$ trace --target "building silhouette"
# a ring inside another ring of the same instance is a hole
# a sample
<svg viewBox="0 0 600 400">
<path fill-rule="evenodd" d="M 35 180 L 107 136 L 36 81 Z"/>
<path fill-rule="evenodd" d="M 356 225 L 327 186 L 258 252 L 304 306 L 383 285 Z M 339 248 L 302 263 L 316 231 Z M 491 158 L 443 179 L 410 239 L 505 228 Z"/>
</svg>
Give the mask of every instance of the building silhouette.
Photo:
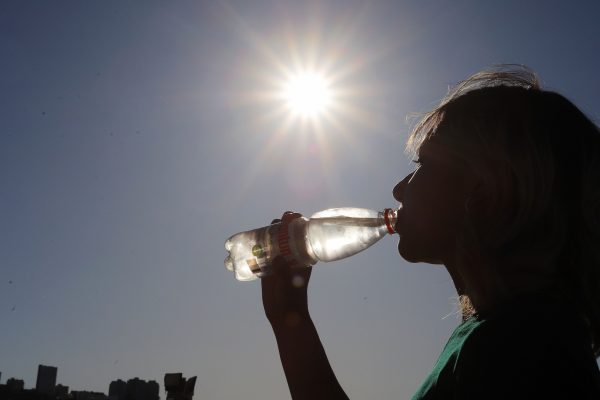
<svg viewBox="0 0 600 400">
<path fill-rule="evenodd" d="M 108 396 L 103 393 L 84 390 L 73 390 L 69 392 L 69 387 L 61 384 L 56 384 L 57 367 L 39 365 L 35 388 L 25 389 L 24 380 L 13 378 L 8 379 L 5 384 L 0 384 L 0 400 L 159 400 L 160 386 L 156 381 L 145 381 L 136 377 L 127 381 L 120 379 L 110 382 Z M 180 373 L 167 373 L 164 377 L 166 400 L 192 400 L 194 393 L 196 376 L 187 379 Z"/>
<path fill-rule="evenodd" d="M 160 388 L 159 383 L 153 380 L 148 382 L 146 386 L 146 398 L 149 400 L 159 400 L 160 396 L 159 397 Z"/>
<path fill-rule="evenodd" d="M 33 389 L 28 391 L 24 389 L 24 381 L 20 379 L 11 378 L 6 381 L 4 385 L 0 384 L 0 399 L 4 400 L 6 399 L 13 400 L 20 400 L 24 399 L 28 400 L 37 396 L 43 396 L 41 395 L 37 395 Z"/>
<path fill-rule="evenodd" d="M 125 400 L 127 393 L 127 385 L 125 381 L 120 379 L 111 382 L 109 386 L 109 391 L 108 396 L 110 400 Z"/>
<path fill-rule="evenodd" d="M 108 400 L 108 398 L 104 393 L 88 391 L 71 391 L 70 398 L 70 399 L 77 400 Z"/>
<path fill-rule="evenodd" d="M 16 393 L 20 392 L 24 390 L 24 381 L 19 379 L 11 378 L 6 381 L 6 386 L 9 392 L 12 393 Z"/>
<path fill-rule="evenodd" d="M 57 367 L 39 365 L 38 370 L 36 384 L 35 388 L 37 393 L 50 396 L 54 396 L 55 384 L 56 386 Z"/>
<path fill-rule="evenodd" d="M 69 395 L 69 386 L 65 386 L 61 384 L 56 384 L 55 389 L 54 395 L 57 400 L 63 400 L 68 399 Z"/>
<path fill-rule="evenodd" d="M 182 373 L 167 373 L 164 377 L 164 384 L 167 395 L 166 400 L 192 400 L 196 381 L 196 376 L 191 378 L 187 379 L 183 377 Z"/>
<path fill-rule="evenodd" d="M 147 382 L 136 377 L 125 382 L 121 379 L 111 382 L 109 386 L 109 393 L 108 398 L 111 400 L 159 400 L 159 384 L 155 381 L 149 381 Z"/>
</svg>

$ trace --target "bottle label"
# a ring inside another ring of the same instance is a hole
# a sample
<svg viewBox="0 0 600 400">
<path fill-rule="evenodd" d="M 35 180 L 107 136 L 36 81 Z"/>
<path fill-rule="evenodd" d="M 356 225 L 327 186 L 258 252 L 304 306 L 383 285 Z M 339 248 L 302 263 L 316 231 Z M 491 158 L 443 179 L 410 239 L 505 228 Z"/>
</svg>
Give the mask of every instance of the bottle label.
<svg viewBox="0 0 600 400">
<path fill-rule="evenodd" d="M 263 246 L 260 244 L 255 244 L 252 248 L 252 253 L 255 257 L 260 258 L 261 258 L 265 256 L 265 252 Z"/>
<path fill-rule="evenodd" d="M 264 248 L 262 244 L 256 244 L 251 248 L 252 255 L 256 258 L 251 258 L 246 260 L 246 262 L 251 271 L 255 274 L 261 273 L 268 265 L 270 261 L 270 252 L 269 246 L 265 246 Z"/>
<path fill-rule="evenodd" d="M 251 259 L 246 260 L 246 262 L 251 271 L 255 274 L 259 273 L 260 271 L 260 267 L 256 259 L 253 258 Z"/>
<path fill-rule="evenodd" d="M 279 231 L 278 238 L 278 243 L 280 254 L 283 255 L 286 260 L 290 266 L 295 266 L 297 263 L 291 251 L 289 243 L 289 224 L 290 220 L 284 218 L 281 224 L 281 227 Z"/>
<path fill-rule="evenodd" d="M 278 237 L 279 225 L 275 224 L 256 231 L 254 234 L 253 240 L 248 244 L 249 248 L 245 262 L 252 273 L 260 277 L 270 272 L 270 269 L 272 258 L 278 254 L 277 241 Z"/>
</svg>

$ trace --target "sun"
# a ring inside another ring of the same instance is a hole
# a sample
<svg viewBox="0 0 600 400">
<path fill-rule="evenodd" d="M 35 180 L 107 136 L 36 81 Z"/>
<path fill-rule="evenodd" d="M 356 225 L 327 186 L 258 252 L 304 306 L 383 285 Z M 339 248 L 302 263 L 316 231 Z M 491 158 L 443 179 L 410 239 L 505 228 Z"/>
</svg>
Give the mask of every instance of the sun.
<svg viewBox="0 0 600 400">
<path fill-rule="evenodd" d="M 294 74 L 289 76 L 283 86 L 282 97 L 289 111 L 297 117 L 312 118 L 317 116 L 326 112 L 331 105 L 332 99 L 332 93 L 329 80 L 322 74 L 311 71 L 307 71 Z"/>
</svg>

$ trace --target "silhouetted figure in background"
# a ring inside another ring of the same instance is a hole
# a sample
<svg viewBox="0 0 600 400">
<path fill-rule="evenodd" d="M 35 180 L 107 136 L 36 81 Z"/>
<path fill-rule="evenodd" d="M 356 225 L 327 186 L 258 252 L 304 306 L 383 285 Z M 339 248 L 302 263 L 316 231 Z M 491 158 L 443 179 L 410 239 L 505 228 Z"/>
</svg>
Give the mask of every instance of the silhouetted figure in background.
<svg viewBox="0 0 600 400">
<path fill-rule="evenodd" d="M 600 355 L 600 131 L 578 108 L 559 94 L 540 89 L 535 75 L 526 68 L 506 67 L 477 74 L 455 87 L 437 108 L 425 115 L 409 137 L 407 149 L 418 157 L 416 169 L 396 185 L 392 195 L 404 205 L 398 215 L 399 253 L 407 261 L 445 265 L 460 298 L 463 320 L 450 337 L 435 367 L 412 399 L 600 399 L 600 373 L 595 359 Z M 311 268 L 291 269 L 281 257 L 274 262 L 274 274 L 261 280 L 265 312 L 274 331 L 289 388 L 294 399 L 347 399 L 330 366 L 307 308 L 307 289 Z M 303 286 L 291 284 L 294 276 L 302 277 Z M 283 214 L 284 219 L 300 216 L 290 212 Z"/>
</svg>

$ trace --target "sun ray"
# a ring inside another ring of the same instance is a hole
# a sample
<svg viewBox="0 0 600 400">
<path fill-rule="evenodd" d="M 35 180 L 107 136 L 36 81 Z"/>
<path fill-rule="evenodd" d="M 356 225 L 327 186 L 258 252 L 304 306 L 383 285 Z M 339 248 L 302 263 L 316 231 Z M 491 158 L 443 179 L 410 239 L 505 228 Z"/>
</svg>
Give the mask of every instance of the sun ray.
<svg viewBox="0 0 600 400">
<path fill-rule="evenodd" d="M 242 129 L 258 137 L 253 142 L 251 161 L 241 174 L 242 183 L 236 202 L 242 202 L 255 186 L 256 181 L 284 168 L 312 191 L 316 187 L 309 181 L 313 177 L 325 186 L 320 189 L 334 194 L 337 186 L 335 160 L 343 152 L 355 152 L 359 160 L 363 154 L 361 133 L 368 133 L 377 123 L 373 113 L 373 103 L 369 99 L 386 88 L 374 86 L 372 80 L 363 80 L 362 71 L 383 54 L 378 45 L 359 51 L 356 45 L 365 15 L 365 8 L 336 17 L 336 24 L 325 23 L 317 8 L 301 30 L 284 12 L 279 26 L 268 32 L 258 32 L 250 28 L 235 11 L 230 11 L 239 26 L 235 29 L 244 35 L 249 48 L 236 61 L 238 74 L 235 78 L 241 90 L 236 100 L 248 116 Z"/>
</svg>

